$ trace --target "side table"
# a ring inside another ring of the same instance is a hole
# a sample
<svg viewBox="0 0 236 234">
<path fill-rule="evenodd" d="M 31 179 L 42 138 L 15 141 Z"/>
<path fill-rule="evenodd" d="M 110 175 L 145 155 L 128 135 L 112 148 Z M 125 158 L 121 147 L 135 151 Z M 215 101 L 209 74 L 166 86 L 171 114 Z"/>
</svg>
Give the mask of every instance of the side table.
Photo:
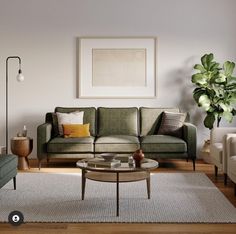
<svg viewBox="0 0 236 234">
<path fill-rule="evenodd" d="M 11 140 L 11 149 L 12 153 L 18 156 L 18 169 L 21 170 L 25 170 L 29 169 L 29 162 L 27 156 L 32 152 L 33 146 L 33 139 L 28 137 L 13 137 Z"/>
</svg>

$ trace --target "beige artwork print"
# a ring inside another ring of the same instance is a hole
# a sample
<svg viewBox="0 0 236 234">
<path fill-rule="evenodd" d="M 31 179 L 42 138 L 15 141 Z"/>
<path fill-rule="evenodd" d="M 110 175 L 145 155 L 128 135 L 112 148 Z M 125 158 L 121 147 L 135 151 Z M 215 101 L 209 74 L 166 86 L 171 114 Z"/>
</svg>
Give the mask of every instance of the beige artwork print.
<svg viewBox="0 0 236 234">
<path fill-rule="evenodd" d="M 92 86 L 106 86 L 117 87 L 121 86 L 125 87 L 132 86 L 142 86 L 142 87 L 146 86 L 146 49 L 92 49 Z"/>
</svg>

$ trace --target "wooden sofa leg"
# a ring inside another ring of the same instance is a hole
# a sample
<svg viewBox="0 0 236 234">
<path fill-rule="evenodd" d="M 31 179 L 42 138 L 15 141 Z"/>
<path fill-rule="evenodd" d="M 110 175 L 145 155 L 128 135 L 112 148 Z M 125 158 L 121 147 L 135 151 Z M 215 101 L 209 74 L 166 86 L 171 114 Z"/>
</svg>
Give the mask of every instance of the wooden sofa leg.
<svg viewBox="0 0 236 234">
<path fill-rule="evenodd" d="M 16 177 L 13 177 L 13 180 L 14 190 L 16 190 Z"/>
<path fill-rule="evenodd" d="M 219 176 L 218 175 L 218 167 L 216 166 L 214 166 L 215 170 L 215 177 Z"/>
<path fill-rule="evenodd" d="M 236 196 L 236 183 L 234 183 L 234 196 Z"/>
<path fill-rule="evenodd" d="M 41 160 L 38 161 L 38 167 L 40 171 L 41 168 Z"/>
<path fill-rule="evenodd" d="M 191 159 L 193 160 L 193 169 L 195 172 L 195 159 Z"/>
<path fill-rule="evenodd" d="M 224 173 L 224 185 L 227 185 L 227 175 L 228 174 Z"/>
</svg>

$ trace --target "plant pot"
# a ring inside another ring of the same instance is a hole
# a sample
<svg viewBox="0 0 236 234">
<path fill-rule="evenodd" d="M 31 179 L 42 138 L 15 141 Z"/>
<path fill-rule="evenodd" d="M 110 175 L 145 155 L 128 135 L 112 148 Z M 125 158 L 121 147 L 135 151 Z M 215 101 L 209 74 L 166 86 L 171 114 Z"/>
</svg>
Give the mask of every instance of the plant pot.
<svg viewBox="0 0 236 234">
<path fill-rule="evenodd" d="M 204 161 L 205 162 L 211 164 L 212 162 L 210 156 L 210 140 L 208 139 L 207 141 L 206 139 L 201 150 L 201 156 Z"/>
</svg>

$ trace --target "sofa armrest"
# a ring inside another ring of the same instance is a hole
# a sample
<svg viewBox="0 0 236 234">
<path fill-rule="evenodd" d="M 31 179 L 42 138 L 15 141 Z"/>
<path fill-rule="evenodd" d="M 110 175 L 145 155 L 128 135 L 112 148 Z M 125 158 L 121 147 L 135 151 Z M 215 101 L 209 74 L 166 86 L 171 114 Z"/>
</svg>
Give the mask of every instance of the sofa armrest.
<svg viewBox="0 0 236 234">
<path fill-rule="evenodd" d="M 187 149 L 188 157 L 192 159 L 196 159 L 196 154 L 197 136 L 197 130 L 196 126 L 190 123 L 184 123 L 183 128 L 183 138 L 187 143 Z"/>
<path fill-rule="evenodd" d="M 47 157 L 47 144 L 50 139 L 51 139 L 52 126 L 53 125 L 49 123 L 46 123 L 39 125 L 37 129 L 37 156 L 39 161 Z"/>
</svg>

